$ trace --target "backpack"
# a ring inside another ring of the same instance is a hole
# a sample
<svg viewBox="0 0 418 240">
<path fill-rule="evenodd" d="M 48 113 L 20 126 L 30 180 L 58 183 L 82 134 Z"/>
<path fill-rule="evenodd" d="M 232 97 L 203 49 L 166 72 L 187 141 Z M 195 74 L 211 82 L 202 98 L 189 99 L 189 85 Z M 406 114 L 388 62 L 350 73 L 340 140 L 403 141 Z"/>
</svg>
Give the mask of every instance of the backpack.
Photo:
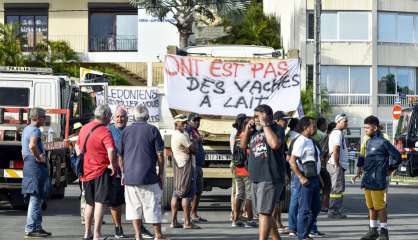
<svg viewBox="0 0 418 240">
<path fill-rule="evenodd" d="M 234 166 L 239 167 L 246 167 L 247 165 L 247 158 L 246 149 L 241 148 L 240 138 L 236 138 L 235 143 L 233 149 L 232 159 Z"/>
<path fill-rule="evenodd" d="M 86 144 L 90 136 L 94 130 L 101 126 L 105 126 L 103 124 L 99 124 L 92 128 L 86 137 L 83 146 L 79 155 L 77 156 L 76 152 L 74 150 L 70 157 L 70 161 L 71 167 L 74 173 L 78 178 L 82 177 L 84 173 L 83 170 L 84 156 L 86 148 Z"/>
</svg>

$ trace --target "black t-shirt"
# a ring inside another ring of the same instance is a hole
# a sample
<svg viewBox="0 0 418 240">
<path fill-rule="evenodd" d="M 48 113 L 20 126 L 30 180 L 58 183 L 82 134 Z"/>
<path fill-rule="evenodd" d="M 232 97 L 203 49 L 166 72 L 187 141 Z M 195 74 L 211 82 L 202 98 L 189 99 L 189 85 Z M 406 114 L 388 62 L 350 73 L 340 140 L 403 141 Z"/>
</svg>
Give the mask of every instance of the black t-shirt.
<svg viewBox="0 0 418 240">
<path fill-rule="evenodd" d="M 250 173 L 250 177 L 253 182 L 283 182 L 284 176 L 286 169 L 283 158 L 284 154 L 284 147 L 285 143 L 284 140 L 285 134 L 283 128 L 279 127 L 277 124 L 273 124 L 271 127 L 281 141 L 282 143 L 281 147 L 277 150 L 273 150 L 269 147 L 264 134 L 263 130 L 254 132 L 251 136 L 249 145 L 250 149 L 250 154 L 248 164 L 248 169 Z"/>
</svg>

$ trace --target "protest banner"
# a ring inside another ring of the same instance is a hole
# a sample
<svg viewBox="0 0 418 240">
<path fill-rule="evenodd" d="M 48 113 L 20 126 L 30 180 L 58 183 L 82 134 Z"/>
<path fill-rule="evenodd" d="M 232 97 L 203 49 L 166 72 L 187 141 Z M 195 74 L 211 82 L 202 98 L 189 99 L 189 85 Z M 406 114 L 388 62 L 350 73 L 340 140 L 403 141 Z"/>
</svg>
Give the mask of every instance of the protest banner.
<svg viewBox="0 0 418 240">
<path fill-rule="evenodd" d="M 300 102 L 300 89 L 301 85 L 299 60 L 295 59 L 290 60 L 270 59 L 257 59 L 249 63 L 228 60 L 179 56 L 175 55 L 167 55 L 165 58 L 165 67 L 164 71 L 166 86 L 167 99 L 169 107 L 175 109 L 203 114 L 226 116 L 235 116 L 240 113 L 244 113 L 251 116 L 255 113 L 253 111 L 259 104 L 267 104 L 271 106 L 274 111 L 280 110 L 287 112 L 297 110 Z"/>
<path fill-rule="evenodd" d="M 160 97 L 158 94 L 158 88 L 150 87 L 143 87 L 121 86 L 108 86 L 108 96 L 107 103 L 111 109 L 114 114 L 118 106 L 122 106 L 128 111 L 129 121 L 130 123 L 133 122 L 133 111 L 136 106 L 142 103 L 147 107 L 150 115 L 149 122 L 156 123 L 160 121 Z M 97 103 L 105 103 L 104 99 L 103 92 L 99 92 L 96 96 Z"/>
</svg>

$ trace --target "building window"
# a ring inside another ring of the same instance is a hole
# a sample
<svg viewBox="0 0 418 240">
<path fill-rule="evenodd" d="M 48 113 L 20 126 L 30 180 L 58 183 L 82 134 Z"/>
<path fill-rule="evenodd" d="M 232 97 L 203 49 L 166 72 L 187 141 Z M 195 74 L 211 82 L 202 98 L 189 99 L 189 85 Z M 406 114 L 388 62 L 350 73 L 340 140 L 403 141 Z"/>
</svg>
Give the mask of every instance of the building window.
<svg viewBox="0 0 418 240">
<path fill-rule="evenodd" d="M 370 67 L 356 66 L 321 66 L 321 87 L 329 94 L 370 94 Z"/>
<path fill-rule="evenodd" d="M 378 42 L 405 43 L 418 43 L 418 27 L 417 16 L 412 15 L 408 14 L 388 13 L 378 13 Z"/>
<path fill-rule="evenodd" d="M 30 51 L 34 50 L 35 46 L 40 43 L 48 39 L 48 5 L 42 4 L 24 4 L 28 6 L 20 4 L 5 4 L 5 22 L 8 24 L 13 24 L 17 25 L 20 33 L 23 39 L 22 48 L 23 51 Z"/>
<path fill-rule="evenodd" d="M 127 6 L 116 10 L 109 6 L 105 5 L 96 7 L 90 8 L 89 25 L 89 50 L 102 52 L 105 51 L 137 51 L 138 27 L 137 9 L 132 8 Z"/>
<path fill-rule="evenodd" d="M 378 67 L 378 94 L 397 94 L 402 93 L 411 95 L 416 94 L 416 69 L 407 67 Z"/>
<path fill-rule="evenodd" d="M 370 21 L 370 12 L 356 12 L 342 11 L 340 12 L 323 12 L 321 15 L 321 41 L 370 41 L 370 29 L 369 25 Z M 314 39 L 314 15 L 311 11 L 307 13 L 308 18 L 308 22 L 307 24 L 308 28 L 307 35 L 308 39 Z"/>
</svg>

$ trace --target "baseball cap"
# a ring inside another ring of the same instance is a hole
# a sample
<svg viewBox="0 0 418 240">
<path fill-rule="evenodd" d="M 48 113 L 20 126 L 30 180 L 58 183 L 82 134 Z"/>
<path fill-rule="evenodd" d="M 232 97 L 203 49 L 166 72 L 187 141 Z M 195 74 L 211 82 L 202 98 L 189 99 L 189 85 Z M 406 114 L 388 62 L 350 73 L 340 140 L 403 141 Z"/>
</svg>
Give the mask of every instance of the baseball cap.
<svg viewBox="0 0 418 240">
<path fill-rule="evenodd" d="M 74 130 L 76 130 L 82 127 L 83 126 L 80 122 L 76 122 L 75 124 L 74 122 L 73 129 Z"/>
<path fill-rule="evenodd" d="M 275 112 L 273 116 L 273 120 L 286 120 L 290 119 L 290 117 L 286 115 L 283 111 L 278 111 L 276 112 Z"/>
<path fill-rule="evenodd" d="M 337 123 L 343 120 L 347 120 L 348 119 L 346 114 L 345 113 L 341 113 L 337 115 L 336 114 L 335 121 Z"/>
<path fill-rule="evenodd" d="M 188 117 L 188 121 L 192 121 L 196 119 L 201 119 L 201 116 L 197 113 L 190 113 Z"/>
<path fill-rule="evenodd" d="M 174 122 L 186 122 L 188 119 L 185 115 L 181 114 L 178 115 L 174 117 Z"/>
</svg>

